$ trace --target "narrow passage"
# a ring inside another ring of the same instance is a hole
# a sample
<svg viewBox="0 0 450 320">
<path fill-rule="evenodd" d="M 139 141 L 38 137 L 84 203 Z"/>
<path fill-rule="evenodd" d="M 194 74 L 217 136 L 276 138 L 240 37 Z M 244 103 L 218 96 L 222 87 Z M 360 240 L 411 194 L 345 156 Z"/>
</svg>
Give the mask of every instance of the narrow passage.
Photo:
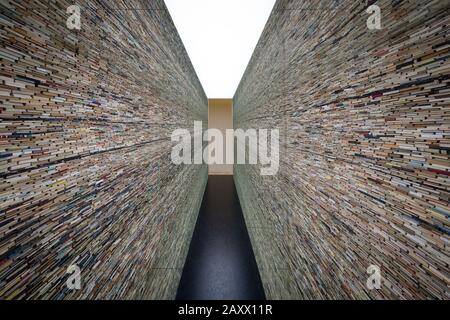
<svg viewBox="0 0 450 320">
<path fill-rule="evenodd" d="M 207 185 L 202 205 L 192 239 L 177 294 L 177 300 L 212 300 L 221 299 L 232 300 L 236 299 L 249 300 L 264 300 L 265 296 L 259 273 L 245 223 L 232 176 L 210 176 Z"/>
</svg>

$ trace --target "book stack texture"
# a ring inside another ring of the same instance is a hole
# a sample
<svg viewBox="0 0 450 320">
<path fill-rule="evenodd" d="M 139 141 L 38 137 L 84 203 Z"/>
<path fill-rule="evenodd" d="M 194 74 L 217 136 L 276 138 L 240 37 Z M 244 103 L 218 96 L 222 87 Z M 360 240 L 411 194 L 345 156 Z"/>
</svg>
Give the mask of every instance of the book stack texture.
<svg viewBox="0 0 450 320">
<path fill-rule="evenodd" d="M 234 128 L 280 129 L 280 169 L 276 176 L 261 176 L 259 166 L 235 165 L 235 180 L 267 297 L 275 299 L 287 298 L 296 299 L 450 299 L 450 273 L 450 205 L 450 2 L 437 0 L 369 1 L 381 9 L 381 30 L 369 30 L 366 23 L 371 14 L 367 13 L 368 1 L 278 0 L 234 98 Z M 367 285 L 370 275 L 367 270 L 372 264 L 380 268 L 381 286 L 377 291 Z"/>
<path fill-rule="evenodd" d="M 0 299 L 169 299 L 174 297 L 184 262 L 207 176 L 206 166 L 174 166 L 170 157 L 172 148 L 171 133 L 176 128 L 192 128 L 194 120 L 207 122 L 207 99 L 163 1 L 115 0 L 68 1 L 64 0 L 11 0 L 0 2 L 0 283 Z M 80 6 L 81 30 L 69 29 L 66 22 L 71 15 L 66 9 L 73 4 Z M 66 271 L 74 264 L 80 268 L 81 289 L 75 290 L 65 285 L 71 274 Z"/>
</svg>

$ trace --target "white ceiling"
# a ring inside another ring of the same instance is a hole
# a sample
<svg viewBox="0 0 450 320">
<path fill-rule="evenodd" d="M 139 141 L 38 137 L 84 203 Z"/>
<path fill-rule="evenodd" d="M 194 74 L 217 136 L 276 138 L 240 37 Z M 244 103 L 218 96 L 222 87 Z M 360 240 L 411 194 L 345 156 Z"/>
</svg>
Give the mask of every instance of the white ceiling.
<svg viewBox="0 0 450 320">
<path fill-rule="evenodd" d="M 235 92 L 275 3 L 275 0 L 165 0 L 166 4 L 208 98 L 232 98 Z"/>
</svg>

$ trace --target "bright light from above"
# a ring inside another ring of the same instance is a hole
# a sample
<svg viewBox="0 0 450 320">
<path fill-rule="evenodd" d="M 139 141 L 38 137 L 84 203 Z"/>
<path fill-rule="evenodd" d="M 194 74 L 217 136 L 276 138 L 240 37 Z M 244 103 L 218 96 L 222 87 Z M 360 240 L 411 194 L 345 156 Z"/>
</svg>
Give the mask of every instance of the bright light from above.
<svg viewBox="0 0 450 320">
<path fill-rule="evenodd" d="M 237 88 L 273 8 L 276 0 L 165 0 L 166 4 L 208 98 L 232 98 Z"/>
</svg>

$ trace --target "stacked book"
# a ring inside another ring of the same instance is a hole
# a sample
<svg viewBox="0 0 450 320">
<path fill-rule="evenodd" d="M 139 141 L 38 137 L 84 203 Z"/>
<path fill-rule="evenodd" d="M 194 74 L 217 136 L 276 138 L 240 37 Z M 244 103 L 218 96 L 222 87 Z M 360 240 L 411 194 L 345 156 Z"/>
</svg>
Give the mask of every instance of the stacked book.
<svg viewBox="0 0 450 320">
<path fill-rule="evenodd" d="M 206 168 L 202 166 L 174 166 L 171 161 L 171 132 L 177 128 L 192 128 L 194 120 L 207 121 L 207 100 L 163 1 L 80 1 L 76 3 L 81 8 L 81 30 L 69 29 L 66 24 L 70 15 L 66 11 L 73 1 L 13 0 L 0 3 L 0 134 L 1 138 L 0 153 L 0 299 L 149 298 L 165 299 L 174 297 L 206 179 Z M 81 290 L 70 290 L 65 283 L 70 275 L 66 270 L 74 264 L 81 269 Z"/>
<path fill-rule="evenodd" d="M 369 16 L 366 1 L 299 1 L 279 0 L 274 9 L 235 96 L 234 119 L 236 128 L 280 129 L 280 171 L 273 177 L 260 176 L 258 167 L 246 165 L 236 166 L 235 179 L 261 274 L 268 298 L 345 299 L 417 299 L 422 298 L 449 299 L 450 255 L 450 160 L 450 3 L 443 1 L 371 1 L 381 8 L 381 30 L 369 30 L 366 23 Z M 367 267 L 377 265 L 381 271 L 381 289 L 372 291 L 367 285 Z"/>
</svg>

